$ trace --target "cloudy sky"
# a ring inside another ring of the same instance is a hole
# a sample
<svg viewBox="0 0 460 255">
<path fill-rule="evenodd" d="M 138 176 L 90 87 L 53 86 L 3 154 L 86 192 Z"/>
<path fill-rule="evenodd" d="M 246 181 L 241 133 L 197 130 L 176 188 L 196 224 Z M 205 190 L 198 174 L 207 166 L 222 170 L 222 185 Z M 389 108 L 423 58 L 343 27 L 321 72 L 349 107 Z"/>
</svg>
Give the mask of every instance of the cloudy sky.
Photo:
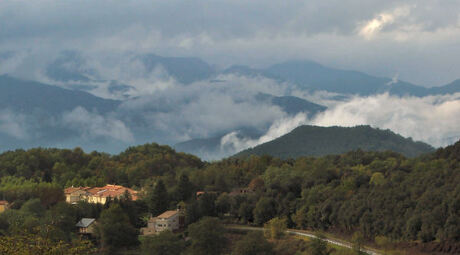
<svg viewBox="0 0 460 255">
<path fill-rule="evenodd" d="M 68 1 L 56 0 L 2 0 L 0 4 L 0 54 L 10 51 L 19 51 L 26 54 L 39 52 L 43 57 L 64 49 L 75 49 L 89 54 L 101 52 L 149 52 L 169 56 L 198 56 L 214 65 L 223 68 L 232 64 L 244 64 L 259 67 L 290 59 L 310 59 L 328 66 L 362 71 L 375 75 L 394 77 L 425 86 L 443 85 L 460 77 L 458 62 L 460 55 L 460 0 L 408 0 L 404 1 L 352 0 L 311 1 L 234 0 L 168 1 L 142 0 L 135 1 L 93 0 Z"/>
</svg>

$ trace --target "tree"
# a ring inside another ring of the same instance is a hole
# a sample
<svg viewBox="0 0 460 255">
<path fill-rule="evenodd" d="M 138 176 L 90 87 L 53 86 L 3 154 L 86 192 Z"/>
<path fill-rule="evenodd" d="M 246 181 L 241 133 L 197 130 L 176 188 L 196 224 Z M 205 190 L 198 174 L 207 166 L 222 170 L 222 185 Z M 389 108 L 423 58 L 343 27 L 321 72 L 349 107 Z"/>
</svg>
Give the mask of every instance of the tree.
<svg viewBox="0 0 460 255">
<path fill-rule="evenodd" d="M 257 225 L 261 225 L 274 217 L 275 217 L 276 213 L 275 201 L 271 198 L 266 197 L 262 197 L 257 203 L 255 208 L 253 212 L 254 216 L 254 220 Z"/>
<path fill-rule="evenodd" d="M 32 234 L 20 234 L 22 235 L 4 236 L 0 236 L 0 254 L 19 255 L 53 255 L 57 254 L 80 255 L 86 255 L 95 254 L 96 250 L 91 243 L 92 242 L 86 241 L 74 240 L 71 244 L 61 241 L 54 241 L 50 239 L 42 237 L 43 236 Z"/>
<path fill-rule="evenodd" d="M 379 172 L 374 172 L 376 173 L 372 174 L 371 178 L 369 182 L 369 183 L 374 185 L 376 186 L 380 186 L 384 184 L 385 184 L 385 178 L 383 174 Z"/>
<path fill-rule="evenodd" d="M 166 210 L 168 209 L 169 202 L 168 195 L 167 191 L 164 184 L 162 180 L 159 180 L 156 184 L 154 188 L 150 193 L 147 198 L 147 203 L 149 207 L 149 211 L 151 212 L 153 216 L 156 216 L 162 213 Z"/>
<path fill-rule="evenodd" d="M 352 247 L 354 252 L 359 255 L 360 253 L 361 255 L 361 250 L 364 239 L 364 238 L 361 232 L 357 231 L 359 232 L 355 232 L 352 237 Z"/>
<path fill-rule="evenodd" d="M 231 208 L 231 198 L 227 193 L 223 193 L 217 198 L 215 202 L 216 208 L 218 215 L 222 215 L 229 212 Z"/>
<path fill-rule="evenodd" d="M 198 222 L 192 224 L 188 226 L 189 236 L 191 240 L 191 245 L 189 249 L 190 254 L 194 255 L 215 254 L 220 254 L 222 250 L 225 246 L 224 228 L 221 224 L 217 218 L 205 217 Z"/>
<path fill-rule="evenodd" d="M 264 225 L 264 233 L 266 237 L 266 238 L 273 239 L 278 239 L 284 235 L 287 228 L 286 221 L 286 219 L 282 219 L 277 217 L 272 219 L 265 224 Z"/>
<path fill-rule="evenodd" d="M 384 253 L 384 255 L 388 253 L 387 252 L 391 243 L 390 239 L 384 236 L 376 236 L 375 238 L 375 242 L 379 247 L 383 249 Z"/>
<path fill-rule="evenodd" d="M 145 236 L 141 241 L 141 253 L 147 255 L 179 255 L 184 250 L 185 246 L 185 241 L 178 236 L 174 234 L 170 231 L 164 231 L 159 234 L 152 236 Z"/>
<path fill-rule="evenodd" d="M 121 208 L 118 204 L 112 204 L 109 209 L 103 210 L 97 224 L 97 232 L 100 238 L 103 250 L 108 252 L 112 251 L 116 249 L 130 247 L 138 245 L 139 242 L 137 238 L 138 234 L 138 230 L 134 228 L 131 224 L 128 216 Z"/>
<path fill-rule="evenodd" d="M 246 234 L 242 239 L 235 243 L 235 247 L 232 253 L 234 255 L 269 255 L 274 254 L 273 247 L 271 243 L 267 241 L 261 233 L 257 231 L 251 231 Z"/>
<path fill-rule="evenodd" d="M 316 237 L 311 240 L 309 244 L 309 249 L 311 253 L 311 255 L 328 255 L 332 252 L 328 249 L 327 245 L 327 242 L 323 239 L 325 239 L 324 235 L 320 234 L 317 234 Z"/>
<path fill-rule="evenodd" d="M 193 185 L 190 181 L 188 176 L 185 174 L 181 174 L 177 185 L 176 194 L 177 198 L 176 196 L 177 201 L 187 201 L 193 194 Z"/>
</svg>

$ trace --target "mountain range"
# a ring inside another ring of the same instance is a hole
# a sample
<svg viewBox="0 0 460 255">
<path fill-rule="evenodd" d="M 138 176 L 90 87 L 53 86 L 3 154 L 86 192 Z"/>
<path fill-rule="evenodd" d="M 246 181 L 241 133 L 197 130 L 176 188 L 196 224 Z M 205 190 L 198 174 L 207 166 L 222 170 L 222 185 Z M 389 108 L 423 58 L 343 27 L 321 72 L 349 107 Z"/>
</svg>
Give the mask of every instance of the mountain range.
<svg viewBox="0 0 460 255">
<path fill-rule="evenodd" d="M 163 68 L 167 73 L 179 82 L 185 84 L 190 84 L 197 81 L 211 80 L 222 74 L 234 74 L 248 76 L 261 76 L 281 82 L 286 82 L 304 89 L 312 91 L 324 91 L 343 94 L 365 96 L 387 92 L 393 95 L 404 96 L 414 96 L 421 97 L 429 95 L 448 94 L 460 92 L 460 79 L 445 85 L 428 88 L 408 82 L 390 78 L 373 76 L 359 71 L 345 70 L 327 67 L 321 64 L 307 60 L 293 60 L 275 64 L 264 68 L 254 68 L 242 65 L 235 65 L 223 70 L 219 70 L 199 58 L 191 57 L 165 57 L 152 54 L 144 54 L 127 57 L 132 61 L 140 61 L 143 66 L 143 75 L 147 76 L 159 67 Z M 100 78 L 98 73 L 94 68 L 86 67 L 86 61 L 78 52 L 70 51 L 63 51 L 57 59 L 48 65 L 46 75 L 52 80 L 64 82 L 71 82 L 90 83 L 91 79 Z"/>
<path fill-rule="evenodd" d="M 64 51 L 53 61 L 47 65 L 43 74 L 47 77 L 46 82 L 28 81 L 8 75 L 0 75 L 0 128 L 6 128 L 7 132 L 0 131 L 0 150 L 22 147 L 49 146 L 81 146 L 88 150 L 97 149 L 115 153 L 127 144 L 113 142 L 119 135 L 127 130 L 132 132 L 129 145 L 147 142 L 153 140 L 173 145 L 177 150 L 195 154 L 206 159 L 213 159 L 229 156 L 237 152 L 234 148 L 222 144 L 222 140 L 226 135 L 234 133 L 236 138 L 243 140 L 256 140 L 267 132 L 271 123 L 249 124 L 240 121 L 227 127 L 222 125 L 217 129 L 200 132 L 191 137 L 185 135 L 174 140 L 167 136 L 174 127 L 165 128 L 158 124 L 158 117 L 181 118 L 175 110 L 182 104 L 185 109 L 194 103 L 195 97 L 184 98 L 176 101 L 164 97 L 150 98 L 139 93 L 135 96 L 129 93 L 138 89 L 135 84 L 102 74 L 100 70 L 91 66 L 85 57 L 74 51 Z M 388 78 L 377 77 L 360 72 L 330 68 L 314 62 L 305 60 L 293 60 L 258 69 L 245 66 L 233 66 L 224 70 L 220 70 L 198 58 L 180 57 L 164 57 L 153 54 L 127 55 L 127 62 L 135 62 L 141 78 L 149 77 L 159 68 L 180 84 L 178 92 L 204 84 L 209 84 L 210 89 L 218 91 L 224 95 L 231 86 L 233 81 L 225 82 L 233 76 L 254 78 L 260 77 L 275 81 L 284 90 L 276 92 L 262 89 L 258 92 L 240 91 L 237 98 L 232 98 L 234 104 L 247 104 L 248 106 L 276 107 L 288 117 L 292 117 L 300 113 L 306 113 L 310 119 L 327 110 L 326 106 L 308 100 L 289 92 L 298 91 L 308 94 L 319 91 L 332 92 L 336 100 L 346 99 L 353 95 L 367 96 L 384 93 L 401 96 L 409 95 L 419 97 L 430 95 L 449 94 L 460 92 L 460 79 L 439 87 L 426 88 L 409 83 Z M 83 120 L 76 126 L 69 127 L 68 121 L 62 125 L 62 120 L 69 120 L 64 116 L 79 108 L 86 110 L 92 119 Z M 100 90 L 99 85 L 104 83 L 104 91 L 110 95 L 103 97 L 93 91 Z M 179 122 L 175 126 L 182 128 L 178 132 L 192 128 L 188 123 L 183 124 Z M 96 130 L 95 120 L 104 129 L 111 128 L 115 130 Z M 101 140 L 91 137 L 91 131 L 105 138 Z M 24 131 L 31 131 L 34 135 L 23 135 Z M 231 119 L 222 112 L 222 116 L 226 121 Z M 86 136 L 86 142 L 79 138 L 82 134 Z M 147 103 L 152 103 L 154 107 L 142 106 Z M 81 125 L 89 130 L 79 131 Z M 218 120 L 211 123 L 220 123 L 224 120 Z M 408 155 L 416 155 L 409 152 L 404 152 Z M 22 133 L 15 129 L 24 129 Z M 224 83 L 227 89 L 221 88 Z M 259 116 L 251 115 L 253 119 Z M 13 118 L 13 124 L 8 123 Z M 28 140 L 22 140 L 27 136 Z"/>
</svg>

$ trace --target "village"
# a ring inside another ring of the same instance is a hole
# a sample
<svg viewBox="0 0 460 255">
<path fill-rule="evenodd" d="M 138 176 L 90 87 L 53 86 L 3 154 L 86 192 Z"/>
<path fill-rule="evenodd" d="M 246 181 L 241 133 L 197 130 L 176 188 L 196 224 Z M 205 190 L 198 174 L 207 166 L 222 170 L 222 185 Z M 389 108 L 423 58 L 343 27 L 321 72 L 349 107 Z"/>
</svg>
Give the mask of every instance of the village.
<svg viewBox="0 0 460 255">
<path fill-rule="evenodd" d="M 127 195 L 131 200 L 136 201 L 139 197 L 139 192 L 129 188 L 118 185 L 108 184 L 103 187 L 70 187 L 65 189 L 64 192 L 66 198 L 66 202 L 70 204 L 75 204 L 80 201 L 84 201 L 88 203 L 101 204 L 105 204 L 114 199 L 119 199 Z M 172 232 L 177 232 L 181 230 L 185 227 L 185 216 L 183 206 L 178 205 L 177 210 L 168 210 L 156 216 L 151 215 L 147 222 L 146 227 L 140 229 L 140 235 L 153 235 L 168 230 Z M 78 233 L 84 235 L 91 235 L 95 233 L 95 227 L 97 224 L 97 219 L 93 218 L 83 218 L 74 225 L 78 228 Z M 254 192 L 254 190 L 249 188 L 237 188 L 228 194 L 232 196 L 248 194 Z M 200 199 L 201 196 L 207 192 L 198 190 L 195 194 L 195 199 Z M 5 210 L 8 203 L 3 201 L 5 204 L 3 208 L 0 200 L 0 211 Z"/>
</svg>

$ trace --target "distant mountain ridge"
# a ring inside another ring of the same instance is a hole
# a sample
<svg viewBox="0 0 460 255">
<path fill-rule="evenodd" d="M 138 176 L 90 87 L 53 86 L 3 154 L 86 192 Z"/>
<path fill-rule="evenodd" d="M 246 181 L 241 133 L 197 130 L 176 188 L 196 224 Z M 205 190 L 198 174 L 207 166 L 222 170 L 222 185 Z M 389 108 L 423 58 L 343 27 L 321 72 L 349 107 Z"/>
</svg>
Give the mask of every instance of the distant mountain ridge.
<svg viewBox="0 0 460 255">
<path fill-rule="evenodd" d="M 382 151 L 389 150 L 404 154 L 405 156 L 412 157 L 427 153 L 434 151 L 434 148 L 429 145 L 422 142 L 415 142 L 410 138 L 405 138 L 389 130 L 376 129 L 369 126 L 343 127 L 327 127 L 309 126 L 305 125 L 296 128 L 291 132 L 271 141 L 237 153 L 234 157 L 246 157 L 250 155 L 269 155 L 282 158 L 294 158 L 302 156 L 320 156 L 332 154 L 339 154 L 354 150 L 361 149 L 367 151 Z"/>
<path fill-rule="evenodd" d="M 393 81 L 392 79 L 372 76 L 362 72 L 330 68 L 312 61 L 304 60 L 293 60 L 273 65 L 263 69 L 256 69 L 242 65 L 232 66 L 222 72 L 227 74 L 232 73 L 248 76 L 262 76 L 283 82 L 287 82 L 295 84 L 301 88 L 313 90 L 322 90 L 330 92 L 346 94 L 355 94 L 365 96 L 387 92 L 393 95 L 404 96 L 416 96 L 421 97 L 429 95 L 443 94 L 460 92 L 460 81 L 458 80 L 446 85 L 437 87 L 427 88 L 402 81 Z"/>
<path fill-rule="evenodd" d="M 414 96 L 421 97 L 430 95 L 447 94 L 460 92 L 460 79 L 445 85 L 428 88 L 403 81 L 382 77 L 373 76 L 359 71 L 336 69 L 308 60 L 292 60 L 272 65 L 266 68 L 257 69 L 242 65 L 235 65 L 222 71 L 220 71 L 198 57 L 166 57 L 149 53 L 131 57 L 133 61 L 137 60 L 141 62 L 144 67 L 147 76 L 159 66 L 180 83 L 187 84 L 204 80 L 211 80 L 220 74 L 237 74 L 247 76 L 262 76 L 282 82 L 288 82 L 301 88 L 314 91 L 319 90 L 344 94 L 351 94 L 365 96 L 387 92 L 393 95 L 404 96 Z M 77 51 L 63 51 L 56 60 L 47 67 L 46 74 L 50 79 L 61 82 L 73 82 L 88 83 L 98 75 L 96 70 L 85 67 L 86 61 Z"/>
<path fill-rule="evenodd" d="M 29 113 L 38 111 L 53 115 L 72 110 L 79 106 L 85 108 L 89 111 L 95 110 L 100 113 L 104 113 L 112 111 L 120 104 L 120 101 L 100 98 L 88 93 L 81 91 L 64 89 L 59 87 L 32 81 L 27 81 L 11 77 L 7 75 L 0 75 L 0 108 L 14 110 L 23 113 Z"/>
</svg>

